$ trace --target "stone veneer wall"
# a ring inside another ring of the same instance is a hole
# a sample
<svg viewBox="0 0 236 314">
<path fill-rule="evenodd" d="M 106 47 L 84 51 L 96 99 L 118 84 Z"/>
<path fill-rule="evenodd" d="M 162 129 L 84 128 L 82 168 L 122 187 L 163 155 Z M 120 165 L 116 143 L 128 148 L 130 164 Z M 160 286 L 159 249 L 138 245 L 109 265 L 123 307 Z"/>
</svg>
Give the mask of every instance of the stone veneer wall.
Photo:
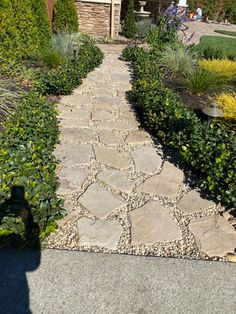
<svg viewBox="0 0 236 314">
<path fill-rule="evenodd" d="M 77 9 L 79 22 L 79 29 L 81 32 L 85 32 L 101 36 L 110 36 L 111 18 L 111 4 L 107 1 L 101 0 L 97 2 L 91 1 L 85 0 L 87 1 L 77 1 L 75 3 Z M 114 35 L 118 35 L 120 22 L 120 12 L 121 6 L 119 2 L 115 4 L 115 12 L 114 31 Z"/>
</svg>

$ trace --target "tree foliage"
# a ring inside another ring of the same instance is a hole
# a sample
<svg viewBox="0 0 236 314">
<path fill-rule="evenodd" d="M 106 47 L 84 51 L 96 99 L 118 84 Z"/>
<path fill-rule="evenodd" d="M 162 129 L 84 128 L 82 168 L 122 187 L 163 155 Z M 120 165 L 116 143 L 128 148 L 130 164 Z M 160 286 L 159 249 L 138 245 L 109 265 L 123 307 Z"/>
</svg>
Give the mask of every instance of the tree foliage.
<svg viewBox="0 0 236 314">
<path fill-rule="evenodd" d="M 54 32 L 77 32 L 78 30 L 78 17 L 75 5 L 73 0 L 57 0 L 56 4 L 54 8 L 54 15 L 53 28 Z"/>
<path fill-rule="evenodd" d="M 122 32 L 125 37 L 132 39 L 134 39 L 135 36 L 137 32 L 135 20 L 134 5 L 134 0 L 129 0 L 129 4 L 128 5 L 127 10 L 124 21 L 123 30 Z"/>
</svg>

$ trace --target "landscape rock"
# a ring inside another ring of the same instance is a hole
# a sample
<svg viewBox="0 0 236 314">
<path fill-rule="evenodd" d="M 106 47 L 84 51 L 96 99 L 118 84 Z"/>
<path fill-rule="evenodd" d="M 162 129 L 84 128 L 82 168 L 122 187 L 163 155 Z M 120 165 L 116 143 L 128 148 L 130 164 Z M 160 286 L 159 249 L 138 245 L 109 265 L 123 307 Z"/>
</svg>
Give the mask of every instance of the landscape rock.
<svg viewBox="0 0 236 314">
<path fill-rule="evenodd" d="M 134 245 L 141 245 L 139 244 L 151 245 L 157 242 L 166 242 L 178 240 L 182 240 L 182 235 L 180 230 L 177 224 L 170 215 L 167 208 L 164 208 L 159 201 L 149 201 L 145 205 L 130 212 L 131 224 L 132 224 L 131 231 L 131 243 Z"/>
<path fill-rule="evenodd" d="M 180 200 L 178 204 L 178 208 L 188 214 L 201 211 L 214 206 L 216 204 L 213 202 L 202 198 L 199 192 L 195 190 L 192 190 L 183 196 Z"/>
<path fill-rule="evenodd" d="M 96 146 L 94 147 L 96 159 L 97 161 L 114 168 L 122 170 L 123 169 L 128 169 L 131 165 L 131 163 L 128 157 L 127 158 L 124 154 L 120 153 L 113 149 L 108 148 L 104 146 Z"/>
<path fill-rule="evenodd" d="M 109 185 L 116 190 L 126 193 L 130 193 L 132 190 L 134 186 L 134 183 L 129 180 L 128 179 L 126 173 L 121 171 L 105 169 L 106 170 L 104 170 L 98 174 L 97 178 L 105 183 Z"/>
<path fill-rule="evenodd" d="M 134 160 L 136 169 L 136 171 L 145 173 L 146 174 L 153 174 L 157 173 L 160 168 L 162 164 L 162 158 L 159 154 L 158 156 L 156 149 L 152 147 L 142 147 L 137 149 L 132 152 L 132 156 Z"/>
<path fill-rule="evenodd" d="M 200 251 L 202 251 L 210 257 L 224 257 L 228 253 L 234 253 L 236 246 L 236 232 L 233 226 L 230 225 L 225 219 L 218 215 L 208 216 L 197 219 L 191 221 L 189 225 L 189 229 L 196 239 L 196 243 Z"/>
<path fill-rule="evenodd" d="M 126 205 L 125 200 L 121 197 L 116 196 L 116 195 L 109 191 L 105 189 L 96 183 L 93 183 L 93 184 L 89 186 L 82 196 L 78 199 L 81 204 L 88 210 L 97 217 L 102 218 L 106 217 L 109 214 L 113 211 L 118 209 L 123 206 Z"/>
<path fill-rule="evenodd" d="M 142 184 L 137 188 L 137 191 L 152 194 L 159 195 L 167 197 L 174 198 L 177 196 L 179 189 L 180 186 L 183 181 L 184 176 L 182 171 L 174 165 L 166 161 L 164 164 L 162 171 L 159 175 L 155 175 L 150 178 L 149 178 Z"/>
<path fill-rule="evenodd" d="M 79 246 L 97 246 L 106 248 L 112 250 L 116 249 L 120 238 L 122 234 L 122 227 L 118 221 L 112 220 L 93 220 L 86 218 L 82 218 L 78 221 L 79 241 Z"/>
</svg>

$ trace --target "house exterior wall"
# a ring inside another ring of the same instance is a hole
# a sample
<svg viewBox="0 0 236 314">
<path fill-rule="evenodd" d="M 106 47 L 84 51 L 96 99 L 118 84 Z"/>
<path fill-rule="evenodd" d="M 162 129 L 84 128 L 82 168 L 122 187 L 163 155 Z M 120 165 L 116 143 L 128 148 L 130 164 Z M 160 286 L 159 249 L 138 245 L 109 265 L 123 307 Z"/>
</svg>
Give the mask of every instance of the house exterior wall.
<svg viewBox="0 0 236 314">
<path fill-rule="evenodd" d="M 89 33 L 101 36 L 109 36 L 111 31 L 111 0 L 77 0 L 75 3 L 77 9 L 79 22 L 79 31 Z M 114 35 L 118 35 L 119 30 L 120 20 L 121 1 L 117 0 L 119 1 L 115 1 L 114 20 Z"/>
</svg>

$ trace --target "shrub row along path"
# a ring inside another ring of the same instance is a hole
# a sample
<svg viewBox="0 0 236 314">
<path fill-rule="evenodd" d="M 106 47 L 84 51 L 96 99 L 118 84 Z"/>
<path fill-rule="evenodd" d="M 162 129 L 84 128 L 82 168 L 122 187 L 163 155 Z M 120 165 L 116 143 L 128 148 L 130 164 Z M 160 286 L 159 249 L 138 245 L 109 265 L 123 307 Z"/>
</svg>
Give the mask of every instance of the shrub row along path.
<svg viewBox="0 0 236 314">
<path fill-rule="evenodd" d="M 194 258 L 223 257 L 229 252 L 233 252 L 236 246 L 236 232 L 229 222 L 219 214 L 222 209 L 213 202 L 203 198 L 197 190 L 193 190 L 187 185 L 183 172 L 164 155 L 161 145 L 155 144 L 147 132 L 142 130 L 129 103 L 126 98 L 127 91 L 131 89 L 131 75 L 127 64 L 119 59 L 122 46 L 106 45 L 102 46 L 105 56 L 103 64 L 89 75 L 80 87 L 74 91 L 73 95 L 63 97 L 60 106 L 61 143 L 56 150 L 56 157 L 61 160 L 61 166 L 58 173 L 61 184 L 58 193 L 65 201 L 65 207 L 69 215 L 60 222 L 58 231 L 49 237 L 48 246 L 52 248 L 91 251 L 96 252 L 112 252 L 132 254 Z"/>
</svg>

